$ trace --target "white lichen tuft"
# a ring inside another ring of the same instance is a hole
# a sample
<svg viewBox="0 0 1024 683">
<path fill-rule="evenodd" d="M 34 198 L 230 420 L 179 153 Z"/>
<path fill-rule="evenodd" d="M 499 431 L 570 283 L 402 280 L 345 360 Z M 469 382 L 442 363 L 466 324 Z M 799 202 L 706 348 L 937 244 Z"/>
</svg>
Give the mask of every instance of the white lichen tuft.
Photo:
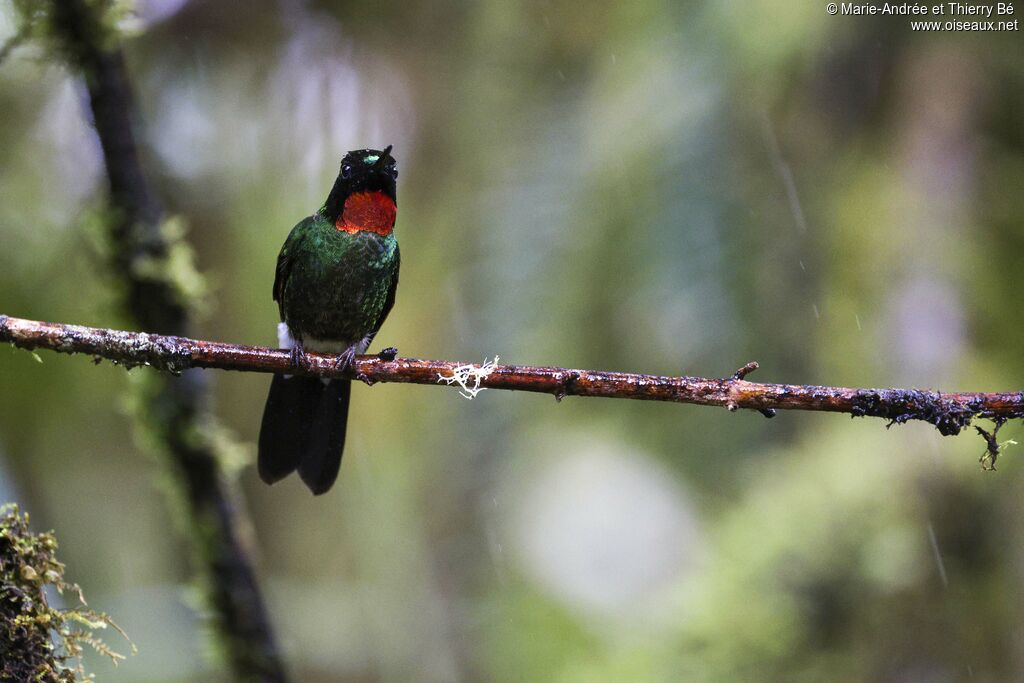
<svg viewBox="0 0 1024 683">
<path fill-rule="evenodd" d="M 493 373 L 500 358 L 496 355 L 492 362 L 486 360 L 482 365 L 476 366 L 471 364 L 461 365 L 454 368 L 451 376 L 446 376 L 439 373 L 439 382 L 444 382 L 449 385 L 457 384 L 461 387 L 460 393 L 466 398 L 471 400 L 487 387 L 480 386 L 483 379 Z"/>
</svg>

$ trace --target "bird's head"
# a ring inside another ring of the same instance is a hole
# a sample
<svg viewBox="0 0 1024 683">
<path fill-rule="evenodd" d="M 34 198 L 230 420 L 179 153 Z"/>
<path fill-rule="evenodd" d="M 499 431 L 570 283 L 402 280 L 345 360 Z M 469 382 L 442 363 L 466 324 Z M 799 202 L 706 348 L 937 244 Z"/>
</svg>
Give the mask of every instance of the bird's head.
<svg viewBox="0 0 1024 683">
<path fill-rule="evenodd" d="M 384 235 L 392 233 L 396 214 L 396 182 L 397 176 L 396 161 L 391 155 L 392 145 L 382 150 L 365 149 L 348 152 L 342 160 L 340 170 L 325 206 L 327 218 L 333 222 L 338 229 L 351 233 L 369 231 Z"/>
</svg>

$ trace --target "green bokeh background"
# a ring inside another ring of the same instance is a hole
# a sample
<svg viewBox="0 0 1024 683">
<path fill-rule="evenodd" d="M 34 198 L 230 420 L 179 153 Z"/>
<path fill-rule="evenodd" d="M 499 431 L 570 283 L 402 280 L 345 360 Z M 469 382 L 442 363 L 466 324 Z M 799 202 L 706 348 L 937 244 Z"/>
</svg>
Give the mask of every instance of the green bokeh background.
<svg viewBox="0 0 1024 683">
<path fill-rule="evenodd" d="M 720 376 L 755 358 L 758 381 L 1008 391 L 1024 384 L 1024 324 L 1020 315 L 1024 241 L 1024 61 L 1020 32 L 913 32 L 908 18 L 829 16 L 822 3 L 748 2 L 354 2 L 150 0 L 139 4 L 126 47 L 142 112 L 144 161 L 168 208 L 184 219 L 210 289 L 198 335 L 270 345 L 277 313 L 270 296 L 276 254 L 291 225 L 321 205 L 346 149 L 393 144 L 400 168 L 398 233 L 404 260 L 397 304 L 377 341 L 417 357 Z M 450 389 L 399 385 L 355 386 L 345 460 L 337 487 L 316 500 L 294 479 L 266 488 L 251 467 L 267 376 L 221 372 L 215 378 L 217 412 L 245 449 L 239 477 L 274 622 L 297 681 L 334 681 L 1019 680 L 1024 678 L 1024 483 L 1017 448 L 1009 447 L 995 474 L 980 472 L 981 439 L 823 414 L 758 415 L 697 407 L 486 392 L 470 403 Z M 163 466 L 134 442 L 126 405 L 136 372 L 43 352 L 40 357 L 0 348 L 0 497 L 20 502 L 38 528 L 55 528 L 70 578 L 130 633 L 140 652 L 116 670 L 99 657 L 88 662 L 102 681 L 228 680 L 210 650 L 190 577 L 190 552 L 170 515 Z M 124 325 L 92 235 L 105 192 L 102 162 L 81 85 L 37 47 L 26 45 L 0 64 L 0 313 L 117 328 Z M 11 3 L 0 1 L 0 39 L 14 31 Z M 1019 421 L 1000 435 L 1024 441 Z"/>
</svg>

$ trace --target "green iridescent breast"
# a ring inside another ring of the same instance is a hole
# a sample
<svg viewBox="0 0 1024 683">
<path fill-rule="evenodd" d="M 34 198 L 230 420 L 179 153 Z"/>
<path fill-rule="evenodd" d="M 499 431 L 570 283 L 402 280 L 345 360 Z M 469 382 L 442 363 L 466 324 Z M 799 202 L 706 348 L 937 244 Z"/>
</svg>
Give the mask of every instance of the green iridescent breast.
<svg viewBox="0 0 1024 683">
<path fill-rule="evenodd" d="M 381 323 L 396 286 L 400 259 L 398 244 L 393 234 L 384 236 L 371 232 L 359 232 L 352 234 L 338 230 L 325 219 L 300 223 L 293 231 L 285 245 L 288 263 L 287 279 L 280 292 L 283 317 L 293 332 L 300 336 L 343 341 L 352 343 L 375 332 Z"/>
</svg>

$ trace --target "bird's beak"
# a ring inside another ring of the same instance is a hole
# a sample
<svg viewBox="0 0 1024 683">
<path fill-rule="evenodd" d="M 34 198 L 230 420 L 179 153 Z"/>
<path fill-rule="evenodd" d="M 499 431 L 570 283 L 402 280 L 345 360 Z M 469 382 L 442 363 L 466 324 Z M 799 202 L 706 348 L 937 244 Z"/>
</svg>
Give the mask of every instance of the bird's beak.
<svg viewBox="0 0 1024 683">
<path fill-rule="evenodd" d="M 378 161 L 374 165 L 375 170 L 381 171 L 385 168 L 386 162 L 389 156 L 393 146 L 389 145 L 382 151 Z"/>
</svg>

